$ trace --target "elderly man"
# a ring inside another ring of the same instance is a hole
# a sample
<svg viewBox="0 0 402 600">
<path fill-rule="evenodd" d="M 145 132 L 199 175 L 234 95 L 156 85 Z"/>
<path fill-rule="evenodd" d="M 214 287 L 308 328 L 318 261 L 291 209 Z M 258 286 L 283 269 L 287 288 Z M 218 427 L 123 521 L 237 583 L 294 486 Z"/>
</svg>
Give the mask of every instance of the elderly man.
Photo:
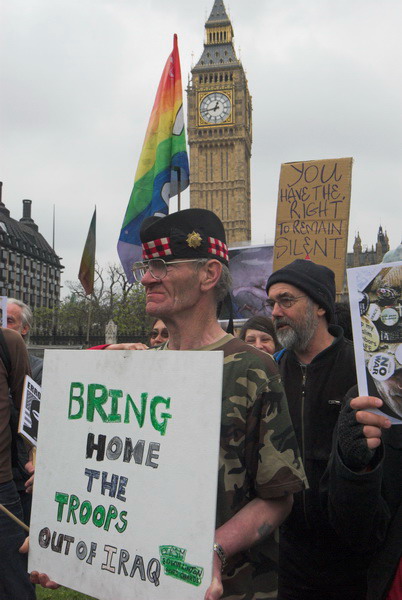
<svg viewBox="0 0 402 600">
<path fill-rule="evenodd" d="M 11 444 L 12 440 L 10 424 L 10 415 L 11 405 L 9 393 L 16 410 L 19 410 L 25 374 L 30 373 L 28 356 L 26 348 L 20 335 L 7 329 L 1 329 L 0 392 L 0 503 L 20 519 L 22 519 L 22 509 L 19 496 L 12 476 L 11 453 Z M 19 547 L 24 539 L 24 530 L 0 510 L 0 600 L 18 600 L 23 599 L 30 600 L 35 598 L 34 588 L 30 583 L 26 568 L 26 558 L 19 553 Z"/>
<path fill-rule="evenodd" d="M 32 323 L 32 312 L 28 305 L 17 299 L 13 298 L 8 298 L 7 303 L 7 328 L 17 331 L 23 338 L 26 342 Z M 32 373 L 32 377 L 40 386 L 42 380 L 43 360 L 30 353 L 29 355 Z"/>
<path fill-rule="evenodd" d="M 25 484 L 33 472 L 33 465 L 29 461 L 26 447 L 21 437 L 16 434 L 18 426 L 19 413 L 12 406 L 10 424 L 12 429 L 13 437 L 13 478 L 20 496 L 23 510 L 24 521 L 29 527 L 31 514 L 32 498 L 31 493 L 27 493 Z M 13 298 L 8 298 L 7 303 L 7 328 L 12 329 L 20 334 L 25 342 L 26 342 L 32 323 L 32 312 L 28 305 L 17 299 Z M 42 382 L 43 360 L 29 352 L 29 358 L 31 370 L 31 376 L 40 386 Z M 25 470 L 28 466 L 29 471 Z"/>
<path fill-rule="evenodd" d="M 322 479 L 331 453 L 332 437 L 344 396 L 356 382 L 353 344 L 344 338 L 342 329 L 332 324 L 334 320 L 335 287 L 334 274 L 330 269 L 307 260 L 297 260 L 272 274 L 267 283 L 268 302 L 271 307 L 274 324 L 279 341 L 285 348 L 277 358 L 285 387 L 290 413 L 306 471 L 310 488 L 295 498 L 295 504 L 291 514 L 281 528 L 279 560 L 279 600 L 360 600 L 365 598 L 365 576 L 367 560 L 351 549 L 330 525 L 327 511 L 321 507 Z"/>
<path fill-rule="evenodd" d="M 267 568 L 266 550 L 268 537 L 290 512 L 292 505 L 292 494 L 304 488 L 304 474 L 278 371 L 271 357 L 226 333 L 217 322 L 217 306 L 229 289 L 228 253 L 222 223 L 214 213 L 200 209 L 189 209 L 164 217 L 151 217 L 145 220 L 141 229 L 144 262 L 133 265 L 134 276 L 146 287 L 146 311 L 150 316 L 162 318 L 169 331 L 169 341 L 155 351 L 181 350 L 224 351 L 224 364 L 217 511 L 212 583 L 205 596 L 206 600 L 214 600 L 222 596 L 232 600 L 254 600 L 272 597 L 277 582 Z M 46 585 L 50 585 L 47 579 L 38 577 Z"/>
</svg>

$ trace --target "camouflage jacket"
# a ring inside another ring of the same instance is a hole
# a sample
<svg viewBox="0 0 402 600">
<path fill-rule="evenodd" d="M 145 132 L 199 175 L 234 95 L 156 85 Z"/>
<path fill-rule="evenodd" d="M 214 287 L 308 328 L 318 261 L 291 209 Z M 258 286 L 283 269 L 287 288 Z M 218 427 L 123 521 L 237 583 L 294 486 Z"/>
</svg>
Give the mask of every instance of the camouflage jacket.
<svg viewBox="0 0 402 600">
<path fill-rule="evenodd" d="M 217 527 L 226 522 L 255 497 L 265 499 L 276 498 L 302 490 L 307 484 L 278 369 L 271 356 L 228 334 L 216 343 L 203 347 L 198 350 L 224 350 L 224 362 L 217 510 Z M 272 535 L 261 543 L 232 557 L 223 576 L 224 593 L 222 597 L 228 600 L 263 600 L 276 597 L 277 577 L 276 559 L 277 545 Z M 167 343 L 159 348 L 167 348 Z"/>
</svg>

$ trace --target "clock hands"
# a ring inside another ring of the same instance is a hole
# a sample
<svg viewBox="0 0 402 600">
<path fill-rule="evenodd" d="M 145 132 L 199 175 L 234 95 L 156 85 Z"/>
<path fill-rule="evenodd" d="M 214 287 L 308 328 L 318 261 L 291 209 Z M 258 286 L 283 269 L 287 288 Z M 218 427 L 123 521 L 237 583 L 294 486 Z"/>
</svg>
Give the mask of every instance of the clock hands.
<svg viewBox="0 0 402 600">
<path fill-rule="evenodd" d="M 217 101 L 214 107 L 208 108 L 205 109 L 200 112 L 203 113 L 204 113 L 212 111 L 214 112 L 219 109 L 219 102 Z"/>
</svg>

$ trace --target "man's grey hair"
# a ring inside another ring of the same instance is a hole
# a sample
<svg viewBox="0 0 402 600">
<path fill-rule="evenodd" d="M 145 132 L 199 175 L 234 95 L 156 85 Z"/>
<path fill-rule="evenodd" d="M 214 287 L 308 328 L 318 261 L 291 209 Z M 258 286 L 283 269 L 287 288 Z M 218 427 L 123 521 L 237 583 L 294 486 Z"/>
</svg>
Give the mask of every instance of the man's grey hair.
<svg viewBox="0 0 402 600">
<path fill-rule="evenodd" d="M 7 304 L 14 304 L 21 308 L 21 312 L 22 324 L 23 327 L 28 326 L 30 329 L 32 325 L 33 315 L 33 314 L 29 306 L 24 303 L 21 301 L 15 298 L 8 298 L 7 300 Z"/>
<path fill-rule="evenodd" d="M 216 285 L 214 289 L 215 295 L 215 299 L 217 304 L 224 300 L 227 295 L 230 292 L 232 284 L 232 276 L 229 269 L 226 265 L 222 264 L 222 270 L 220 278 Z M 203 258 L 198 260 L 196 264 L 196 268 L 198 269 L 207 263 L 211 259 Z"/>
</svg>

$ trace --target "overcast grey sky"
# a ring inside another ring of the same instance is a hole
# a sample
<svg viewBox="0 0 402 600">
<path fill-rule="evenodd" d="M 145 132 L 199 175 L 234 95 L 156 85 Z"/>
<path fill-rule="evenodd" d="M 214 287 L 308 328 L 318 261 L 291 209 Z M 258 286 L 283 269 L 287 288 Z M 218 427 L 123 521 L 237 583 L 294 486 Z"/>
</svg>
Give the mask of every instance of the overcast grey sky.
<svg viewBox="0 0 402 600">
<path fill-rule="evenodd" d="M 1 143 L 0 180 L 4 181 L 3 200 L 14 218 L 22 217 L 22 198 L 32 199 L 32 215 L 46 239 L 51 243 L 53 203 L 56 207 L 56 250 L 65 266 L 63 282 L 76 278 L 85 239 L 95 203 L 98 215 L 97 258 L 101 266 L 118 261 L 116 245 L 160 76 L 171 47 L 174 33 L 178 34 L 184 88 L 193 62 L 197 62 L 203 49 L 204 25 L 214 1 L 193 2 L 186 0 L 14 0 L 2 4 L 0 48 L 1 76 Z M 398 0 L 284 0 L 232 0 L 225 3 L 234 28 L 236 50 L 246 70 L 253 104 L 252 190 L 252 217 L 253 243 L 273 242 L 280 166 L 283 162 L 352 156 L 354 160 L 349 242 L 351 248 L 355 232 L 359 231 L 364 245 L 375 243 L 379 223 L 387 230 L 392 248 L 401 242 L 402 158 L 402 116 L 401 39 L 402 3 Z M 184 207 L 188 206 L 188 192 L 184 199 Z"/>
</svg>

